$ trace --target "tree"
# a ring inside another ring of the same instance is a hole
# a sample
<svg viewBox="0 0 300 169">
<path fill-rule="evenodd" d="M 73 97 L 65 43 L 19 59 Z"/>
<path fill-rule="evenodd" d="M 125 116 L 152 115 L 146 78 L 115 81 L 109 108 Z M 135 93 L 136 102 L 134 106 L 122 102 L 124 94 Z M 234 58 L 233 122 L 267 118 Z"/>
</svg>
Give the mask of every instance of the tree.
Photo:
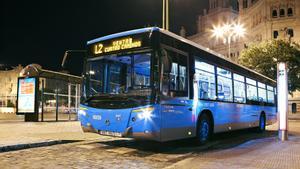
<svg viewBox="0 0 300 169">
<path fill-rule="evenodd" d="M 240 57 L 238 61 L 242 65 L 243 65 L 264 75 L 273 79 L 277 79 L 277 62 L 286 62 L 288 66 L 288 73 L 289 93 L 293 92 L 296 90 L 300 90 L 300 45 L 294 42 L 291 43 L 287 41 L 281 40 L 270 40 L 272 41 L 267 41 L 256 44 L 252 44 L 247 48 L 243 50 Z"/>
</svg>

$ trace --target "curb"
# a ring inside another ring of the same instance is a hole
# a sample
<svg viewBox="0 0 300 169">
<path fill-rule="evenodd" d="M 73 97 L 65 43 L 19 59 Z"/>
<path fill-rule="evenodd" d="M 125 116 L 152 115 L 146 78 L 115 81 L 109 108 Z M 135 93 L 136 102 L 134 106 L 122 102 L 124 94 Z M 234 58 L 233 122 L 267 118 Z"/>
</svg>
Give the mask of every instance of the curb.
<svg viewBox="0 0 300 169">
<path fill-rule="evenodd" d="M 70 140 L 51 140 L 49 141 L 40 142 L 34 143 L 29 143 L 13 145 L 3 146 L 1 147 L 0 145 L 0 153 L 6 152 L 19 150 L 32 148 L 43 147 L 55 145 L 59 144 L 63 144 L 76 142 L 78 141 Z"/>
</svg>

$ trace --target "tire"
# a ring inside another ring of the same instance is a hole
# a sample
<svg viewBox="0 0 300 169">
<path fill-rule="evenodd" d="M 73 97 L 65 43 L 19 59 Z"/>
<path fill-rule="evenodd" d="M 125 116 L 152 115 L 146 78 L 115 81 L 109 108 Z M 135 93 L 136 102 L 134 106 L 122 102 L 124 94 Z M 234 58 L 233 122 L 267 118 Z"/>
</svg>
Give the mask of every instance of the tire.
<svg viewBox="0 0 300 169">
<path fill-rule="evenodd" d="M 206 143 L 211 139 L 212 131 L 211 123 L 210 119 L 207 114 L 202 114 L 199 119 L 198 121 L 197 130 L 197 142 L 201 144 L 205 144 Z"/>
<path fill-rule="evenodd" d="M 264 132 L 266 128 L 266 119 L 264 114 L 261 114 L 259 120 L 258 132 Z"/>
</svg>

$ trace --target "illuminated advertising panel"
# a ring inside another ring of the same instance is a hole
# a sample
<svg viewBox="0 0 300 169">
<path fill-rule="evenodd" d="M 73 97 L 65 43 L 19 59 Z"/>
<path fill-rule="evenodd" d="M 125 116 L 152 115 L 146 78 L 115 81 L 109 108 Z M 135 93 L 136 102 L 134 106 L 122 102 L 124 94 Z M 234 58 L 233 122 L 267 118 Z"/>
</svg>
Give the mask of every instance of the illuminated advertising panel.
<svg viewBox="0 0 300 169">
<path fill-rule="evenodd" d="M 19 79 L 18 84 L 18 96 L 17 101 L 18 99 L 17 106 L 17 112 L 20 113 L 35 113 L 35 102 L 36 96 L 35 98 L 36 92 L 36 78 L 25 78 L 23 79 Z"/>
</svg>

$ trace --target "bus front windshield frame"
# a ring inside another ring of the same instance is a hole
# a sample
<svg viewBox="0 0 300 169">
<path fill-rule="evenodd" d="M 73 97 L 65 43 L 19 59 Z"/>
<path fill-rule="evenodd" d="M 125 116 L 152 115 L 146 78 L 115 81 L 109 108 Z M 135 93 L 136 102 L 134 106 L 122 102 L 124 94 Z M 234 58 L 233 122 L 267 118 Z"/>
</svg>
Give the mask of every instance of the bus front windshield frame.
<svg viewBox="0 0 300 169">
<path fill-rule="evenodd" d="M 151 62 L 153 55 L 151 51 L 147 52 L 131 54 L 117 55 L 112 55 L 102 56 L 98 58 L 87 59 L 86 75 L 87 79 L 85 83 L 87 100 L 102 100 L 106 98 L 129 98 L 139 100 L 143 100 L 143 103 L 150 102 L 153 89 L 153 83 L 151 80 L 152 73 Z M 142 105 L 142 103 L 138 103 Z"/>
</svg>

